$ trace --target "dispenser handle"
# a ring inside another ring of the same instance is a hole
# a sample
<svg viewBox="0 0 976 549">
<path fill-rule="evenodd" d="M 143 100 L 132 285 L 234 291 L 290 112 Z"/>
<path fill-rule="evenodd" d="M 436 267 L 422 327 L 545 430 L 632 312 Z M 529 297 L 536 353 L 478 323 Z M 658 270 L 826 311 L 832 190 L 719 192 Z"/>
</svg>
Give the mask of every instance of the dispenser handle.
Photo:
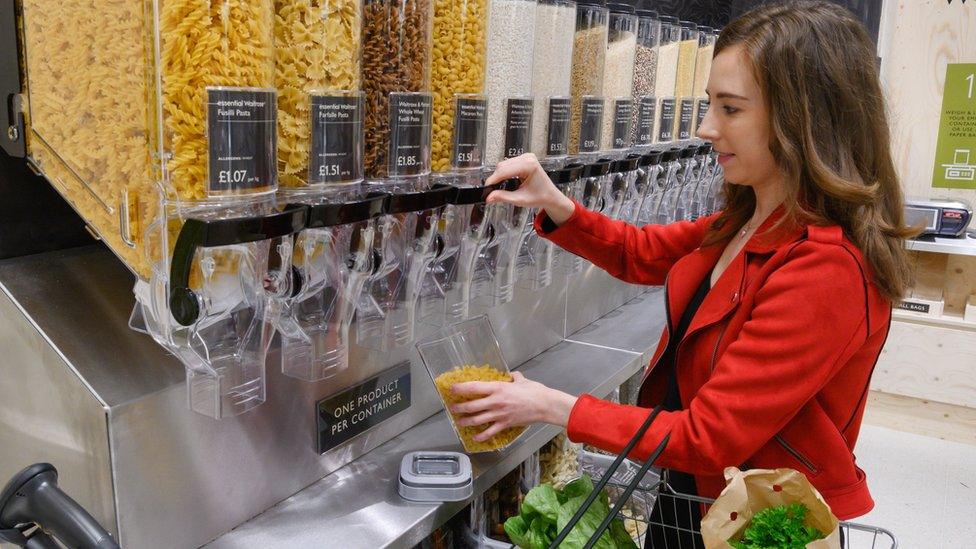
<svg viewBox="0 0 976 549">
<path fill-rule="evenodd" d="M 189 287 L 189 280 L 193 259 L 197 248 L 204 248 L 233 245 L 272 239 L 298 233 L 306 227 L 309 213 L 308 205 L 288 205 L 283 211 L 263 216 L 210 220 L 190 218 L 186 220 L 178 236 L 171 262 L 170 277 L 170 298 L 169 302 L 172 315 L 181 326 L 190 326 L 200 317 L 199 302 L 195 294 Z"/>
</svg>

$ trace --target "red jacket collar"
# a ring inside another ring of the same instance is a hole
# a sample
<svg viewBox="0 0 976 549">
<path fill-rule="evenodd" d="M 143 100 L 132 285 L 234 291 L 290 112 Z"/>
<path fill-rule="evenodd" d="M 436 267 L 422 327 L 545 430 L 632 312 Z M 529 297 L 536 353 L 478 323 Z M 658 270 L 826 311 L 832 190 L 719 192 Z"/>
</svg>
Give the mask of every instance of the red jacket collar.
<svg viewBox="0 0 976 549">
<path fill-rule="evenodd" d="M 804 226 L 784 218 L 786 213 L 785 207 L 781 204 L 763 222 L 750 238 L 743 248 L 746 252 L 752 253 L 765 254 L 771 253 L 783 245 L 796 241 L 806 231 Z M 780 220 L 784 220 L 781 225 L 775 226 Z"/>
</svg>

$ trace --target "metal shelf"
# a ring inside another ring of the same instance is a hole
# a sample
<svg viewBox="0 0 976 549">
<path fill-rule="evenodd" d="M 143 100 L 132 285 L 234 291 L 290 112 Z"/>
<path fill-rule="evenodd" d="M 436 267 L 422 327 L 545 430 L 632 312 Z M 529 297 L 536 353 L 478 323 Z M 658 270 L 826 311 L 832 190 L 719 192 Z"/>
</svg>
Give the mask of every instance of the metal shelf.
<svg viewBox="0 0 976 549">
<path fill-rule="evenodd" d="M 906 248 L 913 251 L 931 252 L 970 256 L 976 256 L 976 239 L 968 233 L 960 238 L 937 237 L 924 237 L 921 239 L 911 239 L 906 241 Z"/>
<path fill-rule="evenodd" d="M 894 320 L 911 323 L 927 325 L 942 328 L 959 329 L 963 330 L 976 331 L 976 323 L 964 321 L 962 316 L 956 315 L 945 315 L 938 317 L 931 316 L 897 309 L 893 309 L 892 316 Z"/>
</svg>

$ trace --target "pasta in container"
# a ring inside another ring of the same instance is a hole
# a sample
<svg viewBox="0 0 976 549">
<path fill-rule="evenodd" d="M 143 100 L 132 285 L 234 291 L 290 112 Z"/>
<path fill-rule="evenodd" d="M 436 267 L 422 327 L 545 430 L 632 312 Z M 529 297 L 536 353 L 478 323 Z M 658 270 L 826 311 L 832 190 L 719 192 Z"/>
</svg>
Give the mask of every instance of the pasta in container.
<svg viewBox="0 0 976 549">
<path fill-rule="evenodd" d="M 217 418 L 243 413 L 264 401 L 264 359 L 275 321 L 268 311 L 266 293 L 284 291 L 283 274 L 290 269 L 290 244 L 280 239 L 297 222 L 286 214 L 278 218 L 278 234 L 256 240 L 247 221 L 276 215 L 274 194 L 277 189 L 277 100 L 274 57 L 275 3 L 271 0 L 157 0 L 153 2 L 23 0 L 25 65 L 28 80 L 29 158 L 138 277 L 132 327 L 150 335 L 186 365 L 188 398 L 192 410 Z M 203 227 L 218 220 L 226 230 L 208 233 Z"/>
</svg>

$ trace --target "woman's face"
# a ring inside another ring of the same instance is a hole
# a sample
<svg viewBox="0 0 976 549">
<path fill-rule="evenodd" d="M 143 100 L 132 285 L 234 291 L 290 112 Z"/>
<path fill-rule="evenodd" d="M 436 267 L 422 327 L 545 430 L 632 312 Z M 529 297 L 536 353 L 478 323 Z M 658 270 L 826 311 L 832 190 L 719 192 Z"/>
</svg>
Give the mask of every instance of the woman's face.
<svg viewBox="0 0 976 549">
<path fill-rule="evenodd" d="M 713 59 L 707 90 L 710 100 L 710 107 L 698 130 L 698 137 L 713 142 L 713 149 L 719 154 L 718 161 L 723 167 L 726 180 L 731 183 L 750 186 L 756 188 L 779 183 L 781 178 L 769 148 L 770 136 L 769 117 L 758 82 L 754 78 L 751 64 L 742 46 L 737 45 L 725 49 Z"/>
</svg>

